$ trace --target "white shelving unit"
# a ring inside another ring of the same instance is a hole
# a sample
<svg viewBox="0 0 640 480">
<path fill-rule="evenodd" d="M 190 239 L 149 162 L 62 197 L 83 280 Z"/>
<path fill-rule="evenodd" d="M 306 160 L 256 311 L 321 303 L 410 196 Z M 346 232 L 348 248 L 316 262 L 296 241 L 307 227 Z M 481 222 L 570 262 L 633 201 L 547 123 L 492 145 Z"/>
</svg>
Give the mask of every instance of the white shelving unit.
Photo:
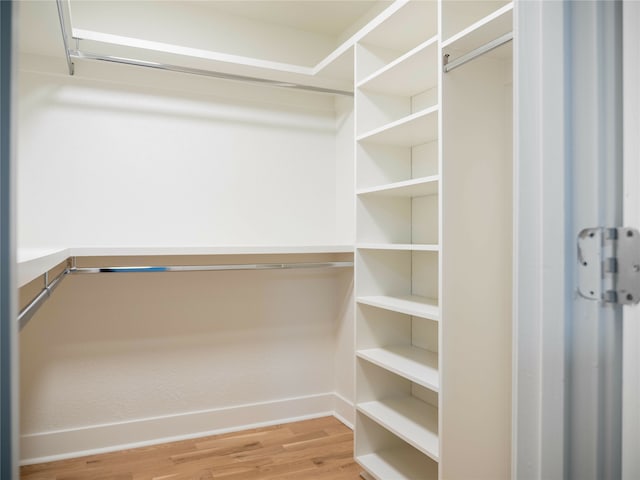
<svg viewBox="0 0 640 480">
<path fill-rule="evenodd" d="M 437 2 L 408 1 L 355 45 L 356 239 L 356 459 L 363 468 L 365 478 L 392 480 L 438 478 L 507 478 L 511 455 L 508 446 L 510 371 L 508 345 L 511 245 L 510 211 L 511 139 L 511 50 L 507 44 L 449 73 L 442 73 L 442 57 L 458 58 L 512 31 L 513 4 L 502 1 L 474 1 L 441 0 Z M 489 389 L 482 384 L 485 372 L 492 372 Z"/>
<path fill-rule="evenodd" d="M 356 359 L 356 458 L 371 479 L 411 479 L 438 478 L 439 442 L 438 394 L 440 387 L 438 348 L 440 219 L 440 173 L 438 151 L 440 105 L 438 101 L 439 76 L 438 71 L 439 39 L 437 32 L 437 2 L 406 2 L 400 9 L 356 44 L 355 95 L 356 137 L 356 304 Z"/>
</svg>

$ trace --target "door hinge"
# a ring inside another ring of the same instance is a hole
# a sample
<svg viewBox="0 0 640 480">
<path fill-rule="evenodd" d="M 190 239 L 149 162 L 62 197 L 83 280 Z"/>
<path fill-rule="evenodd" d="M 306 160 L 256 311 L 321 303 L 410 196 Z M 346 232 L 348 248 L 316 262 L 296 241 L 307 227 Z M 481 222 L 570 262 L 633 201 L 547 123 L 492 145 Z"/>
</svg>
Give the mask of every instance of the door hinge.
<svg viewBox="0 0 640 480">
<path fill-rule="evenodd" d="M 637 229 L 624 227 L 616 228 L 597 227 L 584 229 L 578 234 L 578 288 L 580 295 L 586 298 L 610 303 L 631 305 L 640 302 L 640 233 Z"/>
</svg>

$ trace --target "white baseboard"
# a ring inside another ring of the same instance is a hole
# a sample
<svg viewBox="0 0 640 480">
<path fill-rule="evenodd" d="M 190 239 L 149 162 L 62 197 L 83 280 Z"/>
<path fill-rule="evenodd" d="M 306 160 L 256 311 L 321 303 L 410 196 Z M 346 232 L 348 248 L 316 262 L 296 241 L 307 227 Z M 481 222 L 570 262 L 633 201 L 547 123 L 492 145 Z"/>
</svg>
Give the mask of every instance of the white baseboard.
<svg viewBox="0 0 640 480">
<path fill-rule="evenodd" d="M 344 424 L 353 430 L 355 422 L 355 408 L 354 403 L 350 401 L 338 393 L 336 392 L 332 394 L 334 398 L 333 403 L 333 415 Z"/>
<path fill-rule="evenodd" d="M 65 459 L 205 436 L 325 416 L 333 415 L 348 426 L 353 429 L 353 404 L 335 392 L 326 393 L 267 402 L 148 418 L 130 421 L 90 426 L 71 429 L 21 435 L 21 465 L 40 463 Z"/>
</svg>

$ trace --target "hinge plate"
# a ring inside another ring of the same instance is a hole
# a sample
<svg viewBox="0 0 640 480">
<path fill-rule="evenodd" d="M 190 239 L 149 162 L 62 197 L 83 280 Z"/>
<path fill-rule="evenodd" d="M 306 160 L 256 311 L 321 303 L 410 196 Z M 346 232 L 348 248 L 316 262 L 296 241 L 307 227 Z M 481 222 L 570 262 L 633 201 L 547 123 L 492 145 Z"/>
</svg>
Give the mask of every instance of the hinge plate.
<svg viewBox="0 0 640 480">
<path fill-rule="evenodd" d="M 640 302 L 640 232 L 632 227 L 610 228 L 598 227 L 583 229 L 578 236 L 578 288 L 580 295 L 586 298 L 610 303 L 631 305 Z"/>
</svg>

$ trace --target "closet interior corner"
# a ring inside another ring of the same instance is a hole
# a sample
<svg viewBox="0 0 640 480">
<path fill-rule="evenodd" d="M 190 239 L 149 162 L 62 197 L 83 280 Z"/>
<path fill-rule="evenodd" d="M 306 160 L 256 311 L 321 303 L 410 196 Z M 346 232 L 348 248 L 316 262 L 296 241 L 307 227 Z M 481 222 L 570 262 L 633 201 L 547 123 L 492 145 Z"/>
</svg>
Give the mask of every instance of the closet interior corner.
<svg viewBox="0 0 640 480">
<path fill-rule="evenodd" d="M 511 459 L 511 349 L 513 30 L 513 2 L 485 0 L 247 1 L 164 2 L 59 0 L 21 3 L 18 86 L 17 177 L 20 308 L 20 384 L 22 464 L 29 464 L 331 414 L 355 430 L 354 457 L 368 480 L 509 478 Z"/>
</svg>

